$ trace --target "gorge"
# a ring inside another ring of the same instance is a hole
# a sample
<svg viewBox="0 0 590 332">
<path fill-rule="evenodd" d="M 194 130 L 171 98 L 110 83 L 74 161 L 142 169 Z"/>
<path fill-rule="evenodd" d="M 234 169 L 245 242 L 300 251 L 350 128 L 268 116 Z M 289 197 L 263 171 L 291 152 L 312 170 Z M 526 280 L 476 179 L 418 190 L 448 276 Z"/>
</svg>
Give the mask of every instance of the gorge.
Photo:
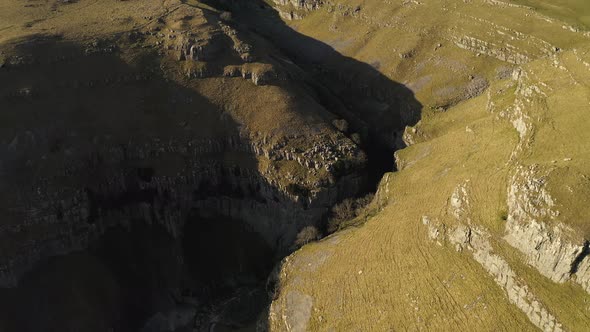
<svg viewBox="0 0 590 332">
<path fill-rule="evenodd" d="M 557 0 L 391 0 L 125 0 L 0 0 L 0 331 L 389 331 L 396 330 L 584 331 L 590 323 L 590 259 L 589 252 L 590 148 L 590 58 L 589 5 Z"/>
<path fill-rule="evenodd" d="M 275 264 L 296 248 L 325 234 L 331 207 L 340 201 L 373 192 L 381 174 L 393 168 L 393 155 L 404 127 L 415 122 L 416 116 L 398 110 L 401 104 L 417 115 L 420 107 L 409 90 L 388 80 L 371 67 L 342 56 L 324 44 L 298 34 L 283 24 L 275 27 L 290 39 L 298 38 L 304 52 L 295 59 L 272 40 L 257 33 L 253 21 L 280 24 L 273 8 L 252 2 L 240 10 L 229 8 L 234 18 L 226 22 L 221 12 L 188 3 L 163 4 L 162 16 L 150 18 L 143 27 L 97 39 L 75 40 L 55 35 L 32 35 L 3 44 L 3 109 L 12 109 L 11 127 L 5 127 L 5 137 L 13 136 L 2 149 L 3 200 L 6 207 L 1 267 L 3 328 L 10 330 L 136 330 L 155 331 L 194 327 L 202 330 L 247 327 L 261 324 L 274 289 L 267 281 Z M 395 111 L 391 116 L 376 118 L 390 108 Z M 319 72 L 331 81 L 317 81 Z M 341 68 L 347 68 L 347 77 L 339 76 Z M 241 20 L 242 13 L 254 20 Z"/>
</svg>

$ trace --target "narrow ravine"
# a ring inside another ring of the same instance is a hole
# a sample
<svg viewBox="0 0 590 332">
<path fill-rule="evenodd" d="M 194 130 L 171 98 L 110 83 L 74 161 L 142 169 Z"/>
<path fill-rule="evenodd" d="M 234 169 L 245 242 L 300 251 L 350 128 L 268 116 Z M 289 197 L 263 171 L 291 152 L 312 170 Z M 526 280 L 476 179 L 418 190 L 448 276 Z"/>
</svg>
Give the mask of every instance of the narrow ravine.
<svg viewBox="0 0 590 332">
<path fill-rule="evenodd" d="M 9 331 L 68 330 L 101 331 L 215 331 L 264 329 L 281 260 L 304 244 L 328 235 L 332 207 L 340 202 L 373 193 L 384 173 L 394 170 L 394 151 L 402 146 L 400 136 L 405 126 L 413 124 L 419 116 L 419 105 L 408 90 L 384 77 L 374 67 L 343 56 L 327 45 L 292 31 L 266 3 L 253 3 L 232 13 L 233 18 L 212 38 L 212 53 L 230 63 L 238 62 L 234 55 L 222 57 L 235 31 L 244 31 L 280 52 L 280 61 L 288 63 L 287 80 L 276 84 L 297 97 L 303 96 L 323 114 L 306 115 L 307 109 L 295 110 L 323 135 L 305 137 L 287 148 L 286 140 L 302 138 L 292 134 L 273 142 L 271 135 L 254 139 L 244 134 L 243 120 L 198 91 L 201 78 L 181 71 L 195 64 L 184 54 L 170 61 L 164 54 L 182 44 L 172 28 L 163 26 L 180 26 L 175 17 L 155 20 L 156 27 L 82 45 L 57 38 L 30 38 L 15 48 L 25 56 L 14 56 L 19 61 L 9 65 L 6 72 L 33 82 L 53 82 L 24 95 L 11 95 L 6 100 L 33 114 L 43 108 L 58 107 L 64 114 L 50 114 L 44 123 L 13 139 L 8 161 L 15 164 L 14 188 L 37 188 L 23 197 L 46 202 L 41 208 L 30 203 L 28 227 L 40 227 L 38 239 L 4 244 L 10 260 L 0 267 L 0 300 L 2 326 Z M 39 169 L 51 170 L 41 185 L 28 172 L 34 167 L 27 154 L 39 156 Z M 234 79 L 235 89 L 248 89 L 259 83 L 250 72 Z M 173 41 L 159 52 L 140 51 L 154 45 L 152 39 Z M 36 145 L 35 135 L 48 135 L 48 155 Z M 182 23 L 196 13 L 186 6 L 187 14 L 173 12 Z M 1 230 L 22 236 L 20 224 Z M 278 171 L 278 165 L 298 162 L 297 168 Z M 204 52 L 205 46 L 187 46 L 191 54 Z M 77 98 L 73 103 L 64 102 L 74 89 Z M 206 12 L 205 20 L 216 21 L 216 14 Z M 232 9 L 212 1 L 211 5 L 226 10 Z M 261 160 L 275 165 L 264 169 Z M 293 177 L 288 184 L 281 182 L 285 176 Z M 187 114 L 198 115 L 192 124 Z"/>
</svg>

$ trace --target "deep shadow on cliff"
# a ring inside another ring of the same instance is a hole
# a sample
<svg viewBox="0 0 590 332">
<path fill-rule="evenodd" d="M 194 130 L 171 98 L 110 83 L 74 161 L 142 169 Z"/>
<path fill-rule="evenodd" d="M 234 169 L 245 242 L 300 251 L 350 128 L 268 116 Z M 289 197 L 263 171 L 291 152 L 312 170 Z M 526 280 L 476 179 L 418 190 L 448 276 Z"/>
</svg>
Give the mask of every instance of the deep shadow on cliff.
<svg viewBox="0 0 590 332">
<path fill-rule="evenodd" d="M 210 324 L 210 309 L 217 303 L 231 300 L 235 312 L 223 312 L 228 324 L 247 325 L 257 320 L 255 314 L 244 317 L 243 312 L 261 312 L 266 304 L 265 280 L 275 262 L 274 249 L 244 222 L 221 214 L 211 201 L 253 198 L 259 201 L 257 183 L 250 183 L 247 175 L 256 172 L 256 159 L 249 153 L 240 151 L 234 161 L 223 160 L 223 154 L 232 150 L 227 138 L 238 137 L 237 124 L 197 92 L 162 75 L 157 54 L 142 51 L 129 55 L 124 62 L 116 46 L 128 37 L 118 35 L 111 41 L 75 43 L 53 36 L 40 35 L 17 41 L 9 64 L 0 70 L 0 142 L 0 199 L 0 276 L 4 285 L 12 272 L 18 279 L 15 286 L 0 288 L 0 331 L 139 331 L 158 331 L 171 320 L 165 315 L 175 315 L 178 326 L 193 326 L 194 315 L 200 316 L 203 326 Z M 213 142 L 189 151 L 194 142 Z"/>
<path fill-rule="evenodd" d="M 285 253 L 277 254 L 281 236 L 274 242 L 249 226 L 245 219 L 266 219 L 281 224 L 282 210 L 298 210 L 292 217 L 305 216 L 308 207 L 290 200 L 258 172 L 257 160 L 235 121 L 184 82 L 179 82 L 162 74 L 160 55 L 134 46 L 138 34 L 123 34 L 111 40 L 72 42 L 55 37 L 37 36 L 15 42 L 17 54 L 0 72 L 0 157 L 0 213 L 3 217 L 0 227 L 0 281 L 10 280 L 8 268 L 18 269 L 16 286 L 0 288 L 0 331 L 136 331 L 148 326 L 147 331 L 160 331 L 173 314 L 179 326 L 238 328 L 252 326 L 269 302 L 264 285 L 273 266 Z M 341 55 L 328 45 L 298 33 L 283 23 L 274 10 L 262 3 L 252 3 L 234 14 L 235 23 L 270 41 L 288 57 L 275 60 L 301 69 L 288 78 L 299 84 L 329 111 L 348 121 L 347 136 L 361 136 L 361 146 L 369 155 L 367 192 L 373 190 L 384 172 L 393 170 L 393 151 L 400 146 L 400 134 L 404 127 L 418 122 L 421 107 L 410 90 L 380 74 L 374 67 Z M 122 57 L 121 44 L 130 50 Z M 213 310 L 222 303 L 223 311 Z"/>
<path fill-rule="evenodd" d="M 347 134 L 360 133 L 362 148 L 369 156 L 369 166 L 367 171 L 369 179 L 367 191 L 373 191 L 384 173 L 395 169 L 393 154 L 395 150 L 405 147 L 402 137 L 404 127 L 415 125 L 421 118 L 422 104 L 416 100 L 412 91 L 403 84 L 393 81 L 378 71 L 378 64 L 368 64 L 343 55 L 328 44 L 300 33 L 289 26 L 283 21 L 276 10 L 262 0 L 245 1 L 233 0 L 206 0 L 205 2 L 222 10 L 230 11 L 234 22 L 244 29 L 248 29 L 268 40 L 289 58 L 280 61 L 292 61 L 305 72 L 304 80 L 321 104 L 331 112 L 347 120 L 350 126 Z"/>
</svg>

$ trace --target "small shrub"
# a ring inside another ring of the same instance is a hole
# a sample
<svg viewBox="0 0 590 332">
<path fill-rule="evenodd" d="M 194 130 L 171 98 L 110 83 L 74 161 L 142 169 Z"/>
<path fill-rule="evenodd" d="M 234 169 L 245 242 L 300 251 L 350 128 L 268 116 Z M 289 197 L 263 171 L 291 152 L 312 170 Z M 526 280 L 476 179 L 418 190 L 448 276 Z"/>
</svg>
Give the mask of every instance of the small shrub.
<svg viewBox="0 0 590 332">
<path fill-rule="evenodd" d="M 341 220 L 348 220 L 353 218 L 356 216 L 355 209 L 355 205 L 353 199 L 348 198 L 350 199 L 346 199 L 333 207 L 332 212 L 334 219 Z"/>
<path fill-rule="evenodd" d="M 346 223 L 362 215 L 366 215 L 368 212 L 367 208 L 374 198 L 374 194 L 369 194 L 362 197 L 356 198 L 349 198 L 334 206 L 331 211 L 331 217 L 328 222 L 328 232 L 332 233 L 344 227 Z"/>
<path fill-rule="evenodd" d="M 321 236 L 321 235 L 317 228 L 313 226 L 306 226 L 298 233 L 295 242 L 296 247 L 300 247 L 308 243 L 318 240 Z"/>
</svg>

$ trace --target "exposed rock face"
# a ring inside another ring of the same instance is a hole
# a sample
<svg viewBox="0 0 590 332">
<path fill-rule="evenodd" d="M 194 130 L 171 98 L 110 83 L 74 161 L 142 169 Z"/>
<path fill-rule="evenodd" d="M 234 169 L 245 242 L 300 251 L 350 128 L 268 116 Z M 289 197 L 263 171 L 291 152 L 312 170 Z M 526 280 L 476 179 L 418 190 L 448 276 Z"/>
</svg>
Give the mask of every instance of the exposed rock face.
<svg viewBox="0 0 590 332">
<path fill-rule="evenodd" d="M 471 251 L 474 258 L 494 279 L 498 285 L 504 289 L 508 297 L 508 299 L 528 316 L 531 322 L 544 331 L 564 331 L 563 327 L 557 320 L 542 304 L 529 289 L 525 283 L 521 280 L 502 257 L 494 253 L 491 245 L 488 240 L 489 234 L 485 231 L 474 229 L 464 226 L 460 226 L 449 233 L 449 241 L 460 248 L 466 248 Z"/>
<path fill-rule="evenodd" d="M 363 178 L 353 170 L 363 168 L 363 156 L 358 147 L 341 135 L 336 142 L 328 134 L 325 143 L 316 145 L 311 142 L 303 149 L 289 149 L 289 140 L 273 143 L 261 137 L 259 141 L 252 141 L 242 135 L 231 134 L 226 138 L 195 139 L 171 136 L 162 136 L 145 139 L 134 139 L 126 143 L 112 140 L 107 133 L 93 137 L 88 150 L 68 138 L 67 146 L 52 154 L 53 174 L 37 179 L 29 179 L 33 188 L 21 187 L 8 209 L 15 212 L 14 224 L 3 224 L 2 231 L 7 236 L 34 233 L 33 229 L 51 227 L 49 231 L 7 247 L 2 266 L 3 284 L 14 284 L 21 272 L 42 257 L 61 254 L 86 247 L 110 226 L 136 219 L 163 224 L 173 236 L 180 236 L 188 212 L 192 209 L 209 209 L 230 217 L 243 219 L 265 238 L 272 247 L 282 250 L 289 247 L 299 229 L 318 222 L 331 204 L 348 195 L 352 195 L 362 184 Z M 18 168 L 23 158 L 29 158 L 29 164 L 44 165 L 42 148 L 53 144 L 46 128 L 40 127 L 16 135 L 4 148 L 3 176 L 10 177 L 10 170 Z M 295 191 L 284 182 L 290 178 L 271 168 L 261 173 L 258 169 L 243 165 L 260 158 L 275 162 L 291 162 L 308 172 L 330 174 L 338 168 L 340 180 L 317 177 L 308 177 L 305 183 L 296 184 L 302 189 Z M 65 187 L 60 177 L 66 176 L 71 179 L 84 178 L 87 171 L 96 174 L 90 179 Z M 174 164 L 172 173 L 164 175 L 159 167 L 154 165 L 159 160 L 169 160 L 169 164 Z M 229 153 L 237 155 L 236 162 L 214 161 Z M 75 124 L 66 124 L 67 130 L 76 131 Z M 256 75 L 255 81 L 262 81 L 262 77 Z"/>
<path fill-rule="evenodd" d="M 590 259 L 588 256 L 588 245 L 587 242 L 581 254 L 579 254 L 574 262 L 574 267 L 571 272 L 574 272 L 575 280 L 578 283 L 586 290 L 586 292 L 590 293 Z"/>
<path fill-rule="evenodd" d="M 390 153 L 403 146 L 401 135 L 406 125 L 413 125 L 419 120 L 421 106 L 406 87 L 389 79 L 372 66 L 344 56 L 325 43 L 308 37 L 285 25 L 281 18 L 295 15 L 291 11 L 295 9 L 316 10 L 322 8 L 323 2 L 310 1 L 287 1 L 279 3 L 275 8 L 262 1 L 245 2 L 224 0 L 207 0 L 210 4 L 220 6 L 233 11 L 232 16 L 237 21 L 259 31 L 264 37 L 282 50 L 298 67 L 304 70 L 307 83 L 315 87 L 324 105 L 348 123 L 347 129 L 359 135 L 367 150 L 382 150 L 381 154 Z"/>
<path fill-rule="evenodd" d="M 0 45 L 7 59 L 0 81 L 16 83 L 0 84 L 0 108 L 8 111 L 1 120 L 8 124 L 0 132 L 0 210 L 5 217 L 0 227 L 0 287 L 22 292 L 23 278 L 52 256 L 69 257 L 77 252 L 94 255 L 93 248 L 104 242 L 113 229 L 128 230 L 130 235 L 143 227 L 158 227 L 173 243 L 188 242 L 186 226 L 201 220 L 227 219 L 241 223 L 243 228 L 256 234 L 272 252 L 266 263 L 271 263 L 292 250 L 297 234 L 307 226 L 320 227 L 329 209 L 336 202 L 366 189 L 367 177 L 361 172 L 366 166 L 366 156 L 359 146 L 332 125 L 335 116 L 322 106 L 301 77 L 303 72 L 291 63 L 277 60 L 285 57 L 264 41 L 252 46 L 257 37 L 248 31 L 244 33 L 195 7 L 174 2 L 175 9 L 139 29 L 112 37 L 98 38 L 87 45 L 55 37 L 35 37 Z M 179 327 L 195 318 L 194 305 L 184 309 L 166 304 L 158 311 L 141 313 L 140 320 L 148 313 L 152 318 L 144 324 L 147 331 L 168 324 Z M 190 255 L 174 254 L 169 257 L 170 264 L 179 269 L 185 268 Z M 266 301 L 266 293 L 238 295 L 237 303 L 253 296 Z M 182 283 L 170 281 L 171 292 L 177 294 Z M 139 256 L 122 265 L 143 264 Z M 241 285 L 239 277 L 225 283 Z M 209 289 L 205 281 L 195 288 Z M 204 322 L 213 319 L 212 315 L 204 315 Z M 206 303 L 207 293 L 197 299 Z M 243 321 L 254 319 L 256 312 Z M 43 111 L 40 119 L 33 114 Z M 151 293 L 149 284 L 143 291 Z"/>
<path fill-rule="evenodd" d="M 274 4 L 275 4 L 279 14 L 283 19 L 290 20 L 295 20 L 303 18 L 305 12 L 316 10 L 322 5 L 323 5 L 324 1 L 320 0 L 273 0 Z"/>
<path fill-rule="evenodd" d="M 506 226 L 506 241 L 526 255 L 527 263 L 538 269 L 541 273 L 555 282 L 563 283 L 576 275 L 574 279 L 583 285 L 588 291 L 587 281 L 588 277 L 586 268 L 579 269 L 579 265 L 587 259 L 588 251 L 588 243 L 571 229 L 559 222 L 559 211 L 556 210 L 554 201 L 545 187 L 546 181 L 539 173 L 538 167 L 532 166 L 527 168 L 520 166 L 511 181 L 508 194 L 508 216 Z"/>
<path fill-rule="evenodd" d="M 459 225 L 453 228 L 448 229 L 446 225 L 431 219 L 427 216 L 422 216 L 422 223 L 428 227 L 428 233 L 431 240 L 436 240 L 439 245 L 446 240 L 455 247 L 457 251 L 469 250 L 476 261 L 493 277 L 495 281 L 506 293 L 510 302 L 524 312 L 532 323 L 544 331 L 564 331 L 563 326 L 543 305 L 530 290 L 525 281 L 518 276 L 503 257 L 495 253 L 490 240 L 491 236 L 489 232 L 479 226 L 474 226 L 470 217 L 473 213 L 469 199 L 470 181 L 466 181 L 456 187 L 450 199 L 450 212 Z"/>
<path fill-rule="evenodd" d="M 501 46 L 492 44 L 488 42 L 469 36 L 463 36 L 459 38 L 456 38 L 455 43 L 458 47 L 466 49 L 476 53 L 483 54 L 496 58 L 500 60 L 515 64 L 523 64 L 530 61 L 530 59 L 527 55 L 519 53 L 517 48 L 511 45 L 503 45 Z"/>
<path fill-rule="evenodd" d="M 588 253 L 588 154 L 588 52 L 588 33 L 576 33 L 565 23 L 546 17 L 530 7 L 513 5 L 505 1 L 442 1 L 364 2 L 357 8 L 349 1 L 331 1 L 291 25 L 297 31 L 326 41 L 330 46 L 347 56 L 365 61 L 395 81 L 405 82 L 426 106 L 421 121 L 398 129 L 407 148 L 395 152 L 398 173 L 386 174 L 375 196 L 376 211 L 366 224 L 299 250 L 282 265 L 281 286 L 271 310 L 272 328 L 278 331 L 287 330 L 288 295 L 292 292 L 312 296 L 312 317 L 300 319 L 312 329 L 409 330 L 425 329 L 583 331 L 590 322 L 588 293 L 590 260 Z M 508 311 L 508 315 L 498 314 L 490 303 L 499 304 Z M 304 14 L 281 2 L 280 11 Z M 551 34 L 532 32 L 532 28 L 552 30 Z M 347 82 L 347 78 L 334 75 L 334 81 Z M 497 293 L 494 301 L 481 301 Z M 328 284 L 346 285 L 335 290 Z M 321 265 L 315 272 L 307 266 Z M 374 100 L 388 104 L 387 98 Z M 319 259 L 324 253 L 329 259 Z"/>
<path fill-rule="evenodd" d="M 318 8 L 318 7 L 322 5 L 323 1 L 319 0 L 272 0 L 278 5 L 287 5 L 289 4 L 297 8 L 300 8 L 309 10 L 313 10 Z"/>
<path fill-rule="evenodd" d="M 284 317 L 283 318 L 286 330 L 296 332 L 303 332 L 308 330 L 307 326 L 310 318 L 313 304 L 313 299 L 311 296 L 297 292 L 292 292 L 287 295 L 285 305 L 287 309 Z"/>
</svg>

